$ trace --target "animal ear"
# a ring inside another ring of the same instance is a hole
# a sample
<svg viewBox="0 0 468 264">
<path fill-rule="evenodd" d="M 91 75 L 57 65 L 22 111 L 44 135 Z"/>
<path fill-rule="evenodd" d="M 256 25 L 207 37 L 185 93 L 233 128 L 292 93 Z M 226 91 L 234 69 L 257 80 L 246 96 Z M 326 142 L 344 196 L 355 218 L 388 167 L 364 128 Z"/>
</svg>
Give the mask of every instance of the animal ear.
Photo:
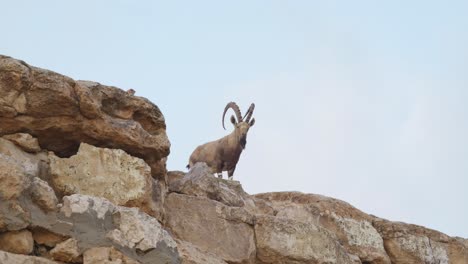
<svg viewBox="0 0 468 264">
<path fill-rule="evenodd" d="M 252 118 L 250 122 L 249 121 L 249 126 L 252 127 L 255 123 L 255 118 Z"/>
<path fill-rule="evenodd" d="M 233 125 L 237 125 L 235 124 L 237 123 L 235 117 L 232 115 L 230 119 L 230 120 Z"/>
</svg>

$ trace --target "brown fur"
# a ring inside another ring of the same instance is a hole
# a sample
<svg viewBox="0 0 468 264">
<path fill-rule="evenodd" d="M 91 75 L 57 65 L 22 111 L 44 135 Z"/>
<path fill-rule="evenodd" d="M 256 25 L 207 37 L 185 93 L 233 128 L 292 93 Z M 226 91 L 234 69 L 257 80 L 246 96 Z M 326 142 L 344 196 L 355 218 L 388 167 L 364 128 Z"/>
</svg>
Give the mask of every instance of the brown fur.
<svg viewBox="0 0 468 264">
<path fill-rule="evenodd" d="M 230 134 L 220 139 L 198 146 L 190 156 L 188 168 L 193 166 L 196 162 L 204 162 L 211 168 L 213 173 L 217 173 L 219 175 L 224 171 L 228 171 L 228 177 L 232 177 L 239 159 L 240 155 L 245 147 L 248 129 L 254 124 L 254 118 L 250 123 L 243 122 L 237 123 L 232 118 L 231 121 L 235 127 L 234 131 Z"/>
</svg>

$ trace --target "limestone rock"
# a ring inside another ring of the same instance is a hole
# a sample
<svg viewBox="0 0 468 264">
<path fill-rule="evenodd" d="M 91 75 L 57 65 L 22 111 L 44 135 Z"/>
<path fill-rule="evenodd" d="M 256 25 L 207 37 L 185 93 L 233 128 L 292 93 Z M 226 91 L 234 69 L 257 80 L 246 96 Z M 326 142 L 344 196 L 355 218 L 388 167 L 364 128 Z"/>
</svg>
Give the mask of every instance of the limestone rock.
<svg viewBox="0 0 468 264">
<path fill-rule="evenodd" d="M 165 131 L 166 126 L 164 118 L 158 107 L 143 97 L 132 96 L 120 89 L 91 82 L 77 81 L 54 72 L 34 67 L 12 58 L 0 55 L 0 122 L 0 135 L 12 134 L 24 131 L 28 131 L 33 136 L 37 138 L 41 147 L 54 152 L 61 157 L 70 156 L 75 154 L 81 142 L 101 147 L 122 149 L 131 155 L 145 160 L 152 169 L 152 175 L 159 179 L 164 179 L 166 171 L 165 160 L 169 153 L 170 144 Z"/>
<path fill-rule="evenodd" d="M 252 226 L 254 219 L 244 208 L 229 207 L 219 202 L 203 197 L 197 197 L 174 193 L 170 193 L 166 199 L 166 226 L 171 229 L 175 236 L 180 239 L 191 243 L 203 251 L 212 253 L 229 263 L 253 263 L 256 252 L 255 247 L 254 232 Z"/>
<path fill-rule="evenodd" d="M 34 178 L 43 176 L 44 172 L 47 171 L 47 156 L 43 153 L 39 153 L 35 154 L 27 153 L 10 141 L 0 137 L 0 182 L 3 184 L 0 184 L 0 231 L 13 230 L 18 230 L 26 228 L 31 222 L 31 216 L 28 207 L 32 206 L 30 201 L 31 195 L 31 187 L 34 187 Z"/>
<path fill-rule="evenodd" d="M 142 263 L 172 263 L 180 263 L 180 260 L 175 241 L 157 220 L 142 212 L 135 208 L 128 208 L 114 205 L 106 199 L 84 195 L 75 194 L 63 198 L 64 202 L 60 212 L 63 216 L 60 217 L 60 221 L 48 228 L 53 229 L 60 229 L 78 240 L 80 247 L 84 250 L 95 247 L 106 247 L 113 246 L 120 249 L 126 256 Z M 68 222 L 71 226 L 63 225 Z"/>
<path fill-rule="evenodd" d="M 169 234 L 165 231 L 157 220 L 147 215 L 140 212 L 135 208 L 125 208 L 121 207 L 118 211 L 114 212 L 113 217 L 114 223 L 117 227 L 106 235 L 113 241 L 118 243 L 118 244 L 143 251 L 147 251 L 156 248 L 160 241 L 164 241 L 168 247 L 176 249 L 176 244 L 172 239 Z"/>
<path fill-rule="evenodd" d="M 6 200 L 16 199 L 30 186 L 32 178 L 40 175 L 42 165 L 41 160 L 46 160 L 47 158 L 43 155 L 34 155 L 25 152 L 10 141 L 0 138 L 0 181 L 2 184 L 0 187 L 0 198 Z"/>
<path fill-rule="evenodd" d="M 244 206 L 243 196 L 249 196 L 243 191 L 239 182 L 219 179 L 214 177 L 205 163 L 196 163 L 185 176 L 178 180 L 172 182 L 169 187 L 170 191 L 195 196 L 207 197 L 207 198 L 221 202 L 229 206 L 238 206 L 236 207 Z"/>
<path fill-rule="evenodd" d="M 371 262 L 378 264 L 389 264 L 390 260 L 385 250 L 383 240 L 379 233 L 372 224 L 373 218 L 350 205 L 342 201 L 324 196 L 311 194 L 305 194 L 297 192 L 281 192 L 277 193 L 268 193 L 256 195 L 254 197 L 267 201 L 278 212 L 276 216 L 290 219 L 323 227 L 336 236 L 338 240 L 346 249 L 350 253 L 359 257 L 361 261 Z"/>
<path fill-rule="evenodd" d="M 56 157 L 53 153 L 49 153 L 50 163 L 51 182 L 57 192 L 63 195 L 69 195 L 77 193 L 106 198 L 113 203 L 117 205 L 133 206 L 138 207 L 149 214 L 160 218 L 163 209 L 162 204 L 159 207 L 153 200 L 153 179 L 151 175 L 150 167 L 141 159 L 133 157 L 121 150 L 99 148 L 83 143 L 82 143 L 77 154 L 69 158 L 62 158 Z M 164 193 L 156 193 L 158 198 Z"/>
<path fill-rule="evenodd" d="M 0 263 L 5 264 L 59 264 L 59 263 L 48 259 L 39 257 L 22 255 L 15 254 L 2 251 L 0 251 Z"/>
<path fill-rule="evenodd" d="M 40 228 L 34 228 L 32 231 L 33 238 L 37 245 L 44 245 L 48 247 L 55 247 L 58 243 L 62 242 L 67 239 L 64 235 L 57 234 L 46 229 Z"/>
<path fill-rule="evenodd" d="M 335 237 L 330 234 L 327 230 L 311 223 L 298 222 L 291 219 L 268 216 L 263 216 L 258 218 L 255 227 L 255 232 L 257 244 L 257 258 L 264 263 L 322 263 L 353 263 L 343 247 L 340 246 Z"/>
<path fill-rule="evenodd" d="M 450 263 L 464 264 L 468 263 L 468 249 L 463 243 L 442 233 L 415 225 L 388 221 L 381 219 L 375 219 L 374 224 L 384 239 L 385 248 L 393 263 L 441 263 L 439 264 Z"/>
<path fill-rule="evenodd" d="M 31 197 L 33 202 L 39 206 L 42 210 L 47 211 L 53 211 L 57 209 L 58 200 L 53 189 L 49 186 L 47 182 L 44 181 L 37 177 L 32 179 L 31 190 Z"/>
<path fill-rule="evenodd" d="M 6 251 L 11 253 L 22 254 L 26 254 L 24 255 L 30 254 L 33 250 L 34 243 L 31 232 L 27 230 L 23 230 L 19 231 L 13 231 L 0 234 L 0 250 Z"/>
<path fill-rule="evenodd" d="M 204 252 L 192 244 L 184 241 L 177 241 L 178 245 L 179 252 L 181 253 L 182 260 L 182 264 L 228 264 L 220 258 L 214 254 L 206 252 Z"/>
<path fill-rule="evenodd" d="M 139 262 L 129 258 L 123 254 L 119 251 L 112 247 L 97 247 L 95 248 L 91 248 L 84 252 L 83 257 L 83 264 L 139 264 Z"/>
<path fill-rule="evenodd" d="M 78 246 L 78 242 L 75 238 L 70 238 L 56 245 L 50 252 L 51 257 L 55 260 L 65 262 L 72 262 L 74 263 L 81 262 L 81 257 L 80 259 L 81 254 L 79 249 Z"/>
<path fill-rule="evenodd" d="M 38 140 L 30 135 L 31 134 L 23 133 L 15 133 L 17 134 L 13 134 L 2 136 L 6 139 L 9 140 L 20 147 L 25 151 L 27 152 L 36 153 L 40 151 L 41 149 L 38 143 Z"/>
</svg>

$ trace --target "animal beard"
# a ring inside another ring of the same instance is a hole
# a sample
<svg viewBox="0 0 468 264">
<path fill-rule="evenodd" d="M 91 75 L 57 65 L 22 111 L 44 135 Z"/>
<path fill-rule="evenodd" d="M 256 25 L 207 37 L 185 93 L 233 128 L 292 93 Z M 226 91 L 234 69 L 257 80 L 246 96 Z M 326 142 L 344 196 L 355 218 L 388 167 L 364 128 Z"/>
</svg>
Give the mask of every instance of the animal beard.
<svg viewBox="0 0 468 264">
<path fill-rule="evenodd" d="M 243 150 L 244 149 L 245 149 L 247 141 L 246 142 L 246 137 L 242 137 L 240 140 L 240 144 Z"/>
</svg>

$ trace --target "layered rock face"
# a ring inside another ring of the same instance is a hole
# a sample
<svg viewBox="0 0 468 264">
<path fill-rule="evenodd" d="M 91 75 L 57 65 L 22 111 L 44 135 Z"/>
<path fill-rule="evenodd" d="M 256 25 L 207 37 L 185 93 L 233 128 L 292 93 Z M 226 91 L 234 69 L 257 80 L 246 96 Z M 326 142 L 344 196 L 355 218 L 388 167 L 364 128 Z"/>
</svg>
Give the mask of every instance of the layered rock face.
<svg viewBox="0 0 468 264">
<path fill-rule="evenodd" d="M 201 162 L 193 166 L 190 172 L 166 172 L 165 161 L 169 151 L 169 142 L 166 134 L 164 117 L 156 106 L 147 100 L 116 88 L 90 82 L 77 81 L 53 72 L 33 67 L 11 58 L 0 55 L 0 264 L 38 263 L 43 264 L 61 263 L 110 264 L 163 263 L 205 264 L 248 263 L 445 263 L 468 264 L 468 239 L 450 237 L 436 231 L 413 225 L 388 221 L 364 213 L 343 201 L 318 195 L 289 192 L 248 195 L 238 182 L 219 179 L 210 174 L 208 167 Z"/>
</svg>

